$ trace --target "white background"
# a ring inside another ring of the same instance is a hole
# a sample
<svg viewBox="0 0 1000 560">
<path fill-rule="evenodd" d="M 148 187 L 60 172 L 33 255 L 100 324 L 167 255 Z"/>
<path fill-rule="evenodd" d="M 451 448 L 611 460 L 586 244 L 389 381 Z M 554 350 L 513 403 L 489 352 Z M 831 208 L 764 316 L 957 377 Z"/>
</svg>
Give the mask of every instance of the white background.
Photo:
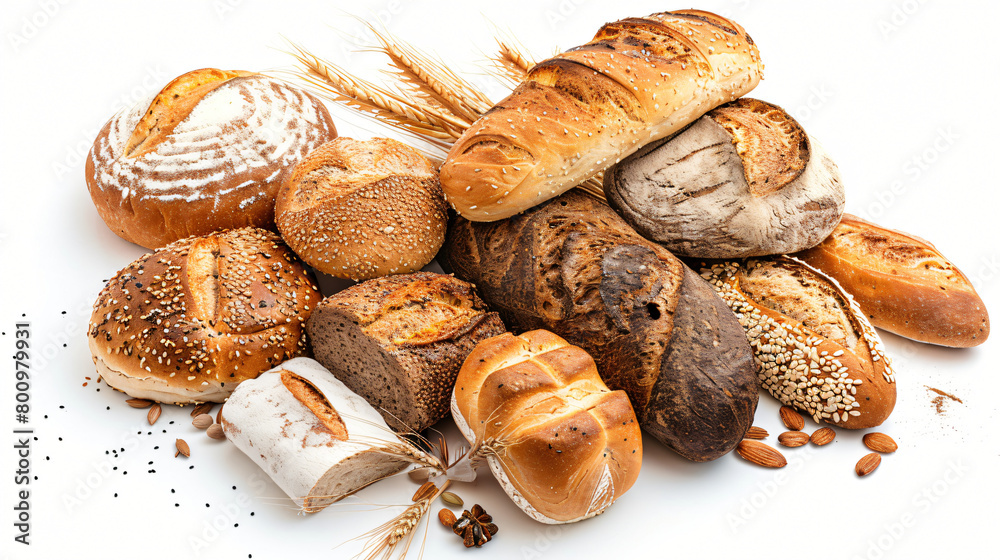
<svg viewBox="0 0 1000 560">
<path fill-rule="evenodd" d="M 127 408 L 124 395 L 83 381 L 94 373 L 84 334 L 92 303 L 106 279 L 144 252 L 111 234 L 93 208 L 85 186 L 82 162 L 97 131 L 114 112 L 195 67 L 266 70 L 292 67 L 284 36 L 362 75 L 377 79 L 384 62 L 375 55 L 353 53 L 344 35 L 363 35 L 363 27 L 345 13 L 383 20 L 393 34 L 444 57 L 454 68 L 482 82 L 481 59 L 493 49 L 493 26 L 512 32 L 539 58 L 586 41 L 607 21 L 689 6 L 637 1 L 545 0 L 490 2 L 275 2 L 227 0 L 196 2 L 61 2 L 36 0 L 3 3 L 2 33 L 0 259 L 0 346 L 13 352 L 13 325 L 24 313 L 33 325 L 32 423 L 38 440 L 33 442 L 31 547 L 13 543 L 13 363 L 4 357 L 0 375 L 2 552 L 11 558 L 226 558 L 349 557 L 361 548 L 357 541 L 333 548 L 389 519 L 398 509 L 372 510 L 371 504 L 404 504 L 415 487 L 405 477 L 362 492 L 354 503 L 299 517 L 276 486 L 233 446 L 208 439 L 190 427 L 188 411 L 169 406 L 153 429 L 145 425 L 145 412 Z M 501 531 L 483 550 L 468 551 L 435 521 L 426 533 L 426 559 L 486 556 L 493 558 L 875 558 L 994 557 L 998 499 L 997 336 L 981 348 L 951 351 L 883 334 L 896 365 L 899 397 L 894 416 L 882 427 L 902 446 L 872 476 L 858 480 L 852 466 L 866 452 L 857 433 L 840 432 L 833 445 L 784 450 L 791 464 L 778 472 L 757 468 L 730 454 L 710 464 L 690 464 L 646 437 L 643 468 L 637 484 L 603 516 L 577 524 L 553 528 L 533 523 L 510 502 L 488 474 L 456 491 L 493 512 Z M 930 240 L 970 276 L 991 311 L 1000 309 L 996 163 L 1000 123 L 993 105 L 998 88 L 995 31 L 999 4 L 982 2 L 773 2 L 705 1 L 699 7 L 734 17 L 752 35 L 766 64 L 765 80 L 751 95 L 783 105 L 826 147 L 841 167 L 850 211 Z M 335 112 L 341 135 L 366 138 L 386 131 Z M 781 431 L 774 400 L 763 394 L 755 423 L 776 435 Z M 941 388 L 963 399 L 936 413 L 926 386 Z M 177 436 L 191 443 L 191 459 L 172 458 Z M 104 452 L 125 447 L 117 458 Z"/>
</svg>

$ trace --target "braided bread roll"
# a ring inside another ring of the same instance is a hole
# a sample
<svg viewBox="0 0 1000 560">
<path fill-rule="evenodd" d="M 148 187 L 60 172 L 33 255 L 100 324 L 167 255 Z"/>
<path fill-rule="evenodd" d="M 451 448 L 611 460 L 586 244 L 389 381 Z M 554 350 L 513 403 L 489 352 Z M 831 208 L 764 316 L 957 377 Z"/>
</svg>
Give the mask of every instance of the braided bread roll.
<svg viewBox="0 0 1000 560">
<path fill-rule="evenodd" d="M 744 95 L 760 82 L 763 67 L 755 44 L 739 25 L 714 14 L 691 9 L 622 20 L 604 25 L 591 42 L 536 64 L 515 91 L 476 122 L 455 142 L 441 171 L 441 182 L 446 198 L 463 217 L 473 221 L 495 221 L 521 212 L 572 188 L 650 142 L 671 135 L 715 107 Z"/>
</svg>

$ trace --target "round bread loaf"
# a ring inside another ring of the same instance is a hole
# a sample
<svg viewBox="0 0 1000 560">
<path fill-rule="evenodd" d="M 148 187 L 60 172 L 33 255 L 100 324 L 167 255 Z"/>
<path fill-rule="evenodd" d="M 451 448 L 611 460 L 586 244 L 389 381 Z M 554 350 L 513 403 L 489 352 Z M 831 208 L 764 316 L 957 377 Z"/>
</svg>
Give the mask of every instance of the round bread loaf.
<svg viewBox="0 0 1000 560">
<path fill-rule="evenodd" d="M 642 439 L 638 421 L 624 391 L 611 391 L 602 381 L 594 361 L 584 350 L 547 331 L 537 330 L 515 336 L 507 332 L 479 343 L 466 360 L 457 378 L 452 399 L 452 413 L 461 431 L 473 447 L 483 450 L 492 472 L 513 501 L 534 520 L 549 524 L 575 522 L 600 514 L 631 487 L 639 475 L 642 457 Z"/>
<path fill-rule="evenodd" d="M 359 280 L 419 270 L 432 260 L 443 242 L 447 223 L 447 212 L 437 173 L 429 161 L 412 148 L 395 140 L 380 138 L 364 141 L 340 137 L 313 151 L 285 177 L 276 202 L 277 225 L 287 243 L 306 262 L 318 270 L 340 278 Z"/>
<path fill-rule="evenodd" d="M 310 273 L 274 233 L 265 230 L 246 228 L 180 240 L 136 260 L 111 279 L 96 300 L 89 328 L 89 344 L 98 373 L 109 385 L 134 397 L 176 404 L 224 401 L 242 380 L 253 378 L 287 359 L 303 354 L 307 348 L 304 323 L 321 296 Z"/>
<path fill-rule="evenodd" d="M 703 258 L 741 258 L 799 251 L 820 243 L 836 226 L 844 210 L 845 196 L 838 169 L 820 145 L 786 112 L 777 106 L 754 99 L 743 98 L 711 111 L 675 137 L 649 145 L 607 171 L 603 180 L 608 203 L 642 235 L 660 243 L 678 255 Z"/>
<path fill-rule="evenodd" d="M 274 198 L 280 183 L 280 173 L 314 148 L 337 136 L 329 113 L 319 100 L 302 90 L 251 72 L 202 69 L 179 76 L 154 96 L 116 114 L 98 134 L 86 163 L 86 180 L 94 205 L 109 228 L 122 238 L 152 250 L 184 237 L 244 226 L 274 228 Z"/>
</svg>

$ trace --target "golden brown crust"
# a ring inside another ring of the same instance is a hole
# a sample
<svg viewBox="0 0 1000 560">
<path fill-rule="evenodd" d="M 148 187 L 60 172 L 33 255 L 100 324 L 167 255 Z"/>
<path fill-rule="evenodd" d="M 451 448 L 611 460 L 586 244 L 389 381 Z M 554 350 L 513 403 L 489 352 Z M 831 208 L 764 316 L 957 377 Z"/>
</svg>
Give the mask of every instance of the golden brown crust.
<svg viewBox="0 0 1000 560">
<path fill-rule="evenodd" d="M 918 341 L 954 347 L 970 347 L 985 343 L 989 334 L 989 318 L 985 305 L 967 277 L 929 242 L 906 233 L 882 227 L 846 213 L 833 233 L 817 247 L 797 254 L 799 258 L 834 278 L 856 298 L 863 311 L 875 326 Z"/>
<path fill-rule="evenodd" d="M 280 363 L 307 351 L 304 323 L 321 296 L 310 274 L 274 233 L 248 228 L 177 241 L 154 253 L 148 253 L 120 271 L 102 291 L 95 304 L 89 328 L 90 345 L 96 362 L 114 374 L 103 376 L 109 384 L 133 396 L 180 404 L 207 401 L 222 402 L 242 380 L 250 379 Z"/>
<path fill-rule="evenodd" d="M 508 217 L 562 193 L 640 148 L 643 144 L 670 135 L 718 105 L 736 99 L 757 85 L 763 70 L 756 47 L 738 24 L 704 12 L 680 11 L 626 19 L 604 25 L 591 42 L 536 64 L 515 91 L 469 127 L 454 145 L 441 169 L 442 186 L 450 204 L 464 217 L 476 221 L 492 221 Z"/>
<path fill-rule="evenodd" d="M 418 270 L 431 261 L 443 242 L 447 220 L 446 208 L 437 173 L 428 160 L 413 149 L 397 141 L 383 138 L 361 141 L 340 137 L 314 150 L 287 175 L 277 196 L 276 207 L 277 225 L 283 236 L 296 253 L 316 269 L 341 278 L 360 280 Z"/>
<path fill-rule="evenodd" d="M 621 391 L 610 391 L 601 380 L 594 361 L 586 352 L 548 331 L 536 330 L 517 336 L 507 333 L 482 341 L 471 353 L 462 368 L 455 385 L 455 406 L 474 437 L 473 442 L 489 446 L 497 453 L 508 483 L 526 500 L 534 512 L 556 522 L 574 521 L 600 512 L 630 488 L 637 478 L 641 464 L 642 444 L 638 422 L 626 395 Z"/>
</svg>

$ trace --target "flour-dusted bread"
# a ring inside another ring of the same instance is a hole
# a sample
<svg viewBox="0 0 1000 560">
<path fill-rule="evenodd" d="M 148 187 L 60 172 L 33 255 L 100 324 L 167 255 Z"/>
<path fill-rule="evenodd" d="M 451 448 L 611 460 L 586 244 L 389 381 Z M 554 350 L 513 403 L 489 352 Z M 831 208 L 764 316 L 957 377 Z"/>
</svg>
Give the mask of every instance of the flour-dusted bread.
<svg viewBox="0 0 1000 560">
<path fill-rule="evenodd" d="M 310 273 L 274 232 L 246 228 L 180 240 L 152 253 L 147 253 L 117 273 L 101 292 L 95 304 L 88 329 L 89 346 L 100 377 L 111 386 L 133 397 L 178 404 L 224 401 L 241 381 L 250 379 L 288 359 L 308 352 L 304 323 L 322 297 Z"/>
<path fill-rule="evenodd" d="M 869 428 L 880 425 L 892 412 L 896 399 L 896 388 L 893 370 L 877 333 L 851 296 L 833 279 L 795 258 L 782 256 L 766 258 L 704 264 L 700 271 L 737 316 L 753 349 L 762 387 L 783 404 L 802 410 L 818 422 L 826 422 L 842 428 L 855 429 Z"/>
<path fill-rule="evenodd" d="M 703 258 L 736 258 L 787 253 L 807 249 L 821 242 L 835 227 L 844 211 L 845 195 L 837 166 L 817 142 L 787 112 L 775 105 L 754 99 L 743 98 L 712 110 L 675 137 L 648 145 L 608 170 L 603 177 L 608 203 L 644 236 L 660 243 L 678 255 Z"/>
<path fill-rule="evenodd" d="M 327 297 L 315 310 L 307 325 L 316 359 L 354 391 L 366 399 L 380 412 L 391 427 L 400 432 L 418 432 L 441 420 L 448 413 L 451 393 L 458 372 L 467 355 L 478 342 L 507 331 L 498 315 L 489 311 L 477 295 L 473 285 L 448 275 L 425 272 L 369 280 Z"/>
<path fill-rule="evenodd" d="M 474 449 L 482 449 L 492 472 L 518 507 L 537 521 L 551 524 L 576 522 L 601 513 L 626 492 L 637 479 L 642 459 L 641 431 L 626 393 L 609 389 L 600 378 L 594 361 L 584 350 L 545 330 L 535 330 L 515 336 L 507 332 L 479 343 L 462 366 L 453 392 L 452 413 L 459 427 Z"/>
<path fill-rule="evenodd" d="M 315 361 L 307 358 L 296 358 L 242 384 L 232 395 L 223 407 L 222 424 L 226 437 L 267 473 L 290 498 L 306 512 L 315 512 L 371 484 L 401 471 L 411 463 L 398 453 L 400 441 L 373 408 Z"/>
<path fill-rule="evenodd" d="M 712 460 L 734 449 L 750 426 L 759 399 L 751 350 L 737 321 L 711 287 L 664 248 L 641 237 L 604 203 L 576 191 L 571 191 L 508 220 L 487 223 L 456 219 L 439 256 L 443 266 L 476 285 L 480 294 L 512 330 L 547 329 L 586 350 L 596 361 L 600 374 L 610 388 L 626 390 L 643 429 L 687 459 L 698 461 Z"/>
<path fill-rule="evenodd" d="M 984 343 L 989 335 L 989 317 L 984 303 L 967 277 L 929 242 L 906 233 L 882 227 L 846 213 L 833 233 L 817 246 L 796 256 L 835 279 L 856 299 L 861 309 L 875 326 L 918 341 L 953 347 L 971 347 Z"/>
<path fill-rule="evenodd" d="M 159 248 L 175 240 L 225 229 L 247 226 L 274 229 L 274 205 L 282 171 L 291 166 L 317 146 L 336 137 L 335 127 L 325 106 L 312 95 L 277 80 L 250 72 L 200 69 L 179 76 L 157 93 L 114 115 L 97 136 L 86 162 L 86 181 L 92 199 L 106 225 L 120 237 L 147 248 Z"/>
<path fill-rule="evenodd" d="M 534 65 L 514 92 L 475 122 L 454 144 L 440 172 L 445 196 L 460 215 L 472 221 L 494 221 L 514 215 L 570 189 L 647 144 L 675 133 L 716 106 L 738 98 L 757 86 L 763 69 L 756 46 L 740 25 L 714 14 L 693 9 L 625 19 L 604 25 L 591 42 Z"/>
<path fill-rule="evenodd" d="M 276 221 L 283 238 L 302 259 L 318 270 L 337 277 L 358 280 L 419 270 L 433 259 L 443 241 L 447 222 L 447 209 L 441 190 L 437 172 L 428 160 L 414 149 L 398 141 L 382 138 L 363 141 L 340 137 L 309 153 L 284 179 L 276 201 Z"/>
</svg>

